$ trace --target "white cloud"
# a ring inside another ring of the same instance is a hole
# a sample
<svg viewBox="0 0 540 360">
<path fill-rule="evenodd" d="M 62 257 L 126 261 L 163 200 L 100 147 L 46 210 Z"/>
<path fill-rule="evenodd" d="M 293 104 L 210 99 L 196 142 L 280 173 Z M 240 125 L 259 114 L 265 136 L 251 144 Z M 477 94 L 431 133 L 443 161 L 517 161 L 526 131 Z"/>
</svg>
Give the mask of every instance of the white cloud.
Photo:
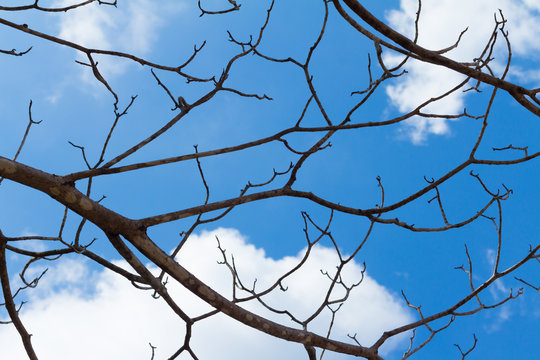
<svg viewBox="0 0 540 360">
<path fill-rule="evenodd" d="M 185 8 L 184 2 L 164 1 L 158 5 L 149 0 L 131 0 L 127 2 L 119 2 L 118 7 L 99 5 L 95 3 L 63 13 L 59 17 L 59 27 L 58 36 L 62 38 L 90 48 L 128 52 L 138 56 L 145 56 L 152 48 L 152 43 L 156 41 L 159 28 L 163 25 L 167 17 Z M 97 56 L 100 71 L 105 78 L 124 73 L 128 62 L 107 56 Z M 83 79 L 88 81 L 93 78 L 90 71 L 85 71 Z M 64 0 L 57 3 L 57 6 L 65 6 L 71 4 L 71 0 Z M 88 62 L 87 58 L 79 57 L 83 61 Z"/>
<path fill-rule="evenodd" d="M 459 61 L 469 61 L 479 56 L 482 48 L 489 38 L 494 26 L 494 14 L 498 14 L 498 8 L 502 10 L 508 22 L 507 27 L 514 54 L 526 57 L 539 56 L 540 44 L 537 40 L 540 36 L 540 29 L 537 25 L 540 21 L 539 6 L 537 1 L 527 0 L 516 1 L 502 0 L 423 0 L 419 27 L 419 44 L 429 49 L 437 50 L 451 45 L 456 41 L 461 31 L 468 27 L 459 47 L 445 55 Z M 409 62 L 407 69 L 409 73 L 392 85 L 387 87 L 387 93 L 392 103 L 402 111 L 409 111 L 428 99 L 443 94 L 465 78 L 461 75 L 433 65 L 417 62 Z M 440 119 L 425 119 L 417 117 L 408 122 L 408 134 L 414 143 L 422 143 L 429 134 L 449 134 L 448 120 Z M 414 0 L 401 0 L 400 9 L 388 12 L 387 17 L 390 25 L 408 36 L 413 36 L 415 14 L 418 2 Z M 464 107 L 466 94 L 460 91 L 426 109 L 432 112 L 453 114 L 461 112 Z M 495 54 L 495 62 L 491 64 L 496 71 L 500 71 L 506 58 L 506 49 L 501 38 Z M 391 62 L 396 62 L 396 56 L 390 55 L 386 59 Z"/>
<path fill-rule="evenodd" d="M 111 45 L 110 36 L 108 36 L 107 31 L 118 26 L 113 20 L 110 11 L 114 11 L 114 8 L 101 6 L 95 4 L 91 4 L 78 9 L 73 10 L 62 15 L 60 23 L 60 27 L 59 36 L 64 39 L 74 42 L 86 47 L 108 49 L 110 49 Z M 67 5 L 70 1 L 63 1 L 61 5 Z"/>
<path fill-rule="evenodd" d="M 32 340 L 41 359 L 150 359 L 149 341 L 157 347 L 156 358 L 168 357 L 181 345 L 184 332 L 183 324 L 162 301 L 153 299 L 148 292 L 137 290 L 126 280 L 109 272 L 92 272 L 87 265 L 69 259 L 50 269 L 37 289 L 28 292 L 29 302 L 23 307 L 22 318 L 33 335 Z M 267 257 L 263 251 L 249 244 L 235 229 L 218 229 L 193 236 L 178 260 L 202 279 L 226 296 L 231 294 L 231 279 L 225 267 L 216 263 L 220 258 L 215 239 L 217 235 L 228 254 L 233 253 L 243 280 L 250 285 L 256 276 L 258 286 L 264 287 L 298 261 L 301 254 L 276 260 Z M 305 351 L 300 345 L 279 340 L 251 329 L 223 315 L 219 315 L 202 321 L 194 327 L 192 345 L 201 359 L 223 358 L 294 359 L 305 356 Z M 368 346 L 385 331 L 413 320 L 411 314 L 398 298 L 367 275 L 364 280 L 338 313 L 332 334 L 335 339 L 347 340 L 347 334 L 357 333 L 357 339 Z M 335 253 L 328 248 L 316 247 L 304 270 L 283 283 L 289 288 L 287 292 L 278 291 L 267 301 L 277 308 L 287 308 L 299 317 L 305 316 L 317 307 L 330 281 L 320 273 L 320 269 L 331 271 L 335 268 Z M 0 345 L 3 357 L 15 360 L 25 358 L 20 341 L 12 326 L 0 326 Z M 191 316 L 210 308 L 181 287 L 169 284 L 170 293 Z M 353 281 L 359 277 L 362 267 L 354 262 L 344 274 L 345 281 Z M 327 311 L 321 320 L 315 323 L 312 330 L 325 333 L 329 318 Z M 271 315 L 272 318 L 286 325 L 294 325 L 287 318 Z M 259 304 L 248 304 L 247 308 L 265 315 Z M 395 341 L 386 345 L 385 354 L 399 345 Z M 340 357 L 328 353 L 328 359 Z"/>
</svg>

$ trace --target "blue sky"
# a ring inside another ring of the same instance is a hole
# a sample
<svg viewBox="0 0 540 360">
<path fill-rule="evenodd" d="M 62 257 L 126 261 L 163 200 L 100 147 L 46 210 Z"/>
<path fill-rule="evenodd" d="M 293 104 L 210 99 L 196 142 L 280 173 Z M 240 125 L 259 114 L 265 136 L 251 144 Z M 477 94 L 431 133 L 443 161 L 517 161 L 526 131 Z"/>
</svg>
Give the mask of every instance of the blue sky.
<svg viewBox="0 0 540 360">
<path fill-rule="evenodd" d="M 49 271 L 36 290 L 27 291 L 22 314 L 42 358 L 149 358 L 149 341 L 157 347 L 157 358 L 164 358 L 176 349 L 183 327 L 161 303 L 89 262 L 67 256 L 54 264 L 37 263 L 31 270 L 36 273 L 48 266 Z M 0 156 L 12 157 L 26 126 L 29 100 L 33 100 L 33 119 L 44 121 L 33 128 L 19 161 L 51 173 L 64 174 L 85 169 L 80 151 L 69 145 L 68 141 L 84 147 L 91 162 L 95 162 L 113 118 L 111 96 L 84 67 L 73 62 L 82 56 L 69 49 L 2 28 L 0 42 L 1 49 L 34 47 L 23 57 L 0 56 L 2 142 Z M 490 220 L 482 218 L 466 227 L 442 233 L 415 233 L 390 225 L 377 225 L 346 276 L 352 280 L 358 277 L 362 262 L 366 261 L 368 277 L 340 312 L 333 332 L 338 340 L 354 333 L 368 346 L 381 332 L 417 319 L 400 297 L 400 289 L 427 315 L 441 311 L 460 299 L 468 291 L 466 274 L 453 268 L 466 263 L 465 243 L 471 253 L 477 286 L 489 277 L 498 236 Z M 388 205 L 425 186 L 424 176 L 438 178 L 467 158 L 480 129 L 481 120 L 427 121 L 413 119 L 405 125 L 341 132 L 332 137 L 332 146 L 311 157 L 300 171 L 296 187 L 355 208 L 370 208 L 381 201 L 376 176 L 381 176 Z M 5 18 L 92 47 L 125 51 L 167 65 L 177 65 L 190 56 L 194 45 L 207 44 L 187 70 L 199 76 L 219 76 L 227 59 L 240 49 L 228 41 L 226 29 L 243 41 L 256 34 L 265 17 L 266 2 L 245 2 L 240 13 L 200 17 L 196 4 L 185 1 L 161 1 L 159 7 L 147 0 L 119 1 L 119 8 L 92 6 L 64 14 L 27 12 L 0 14 Z M 235 65 L 226 84 L 249 93 L 267 94 L 273 101 L 256 101 L 225 92 L 194 111 L 161 138 L 120 165 L 183 154 L 227 146 L 270 135 L 295 123 L 309 95 L 301 72 L 291 65 L 270 63 L 250 55 Z M 188 268 L 226 295 L 231 289 L 226 269 L 215 264 L 220 257 L 214 238 L 218 236 L 236 260 L 248 283 L 256 276 L 262 284 L 285 270 L 305 249 L 301 211 L 307 211 L 318 224 L 326 223 L 331 212 L 303 200 L 280 198 L 239 206 L 223 219 L 198 229 L 180 258 Z M 529 88 L 539 87 L 540 7 L 537 1 L 423 1 L 419 43 L 429 48 L 449 47 L 465 27 L 470 26 L 459 47 L 448 56 L 461 60 L 474 58 L 490 36 L 496 9 L 503 9 L 513 49 L 513 65 L 508 79 Z M 474 166 L 440 187 L 449 222 L 458 222 L 475 214 L 490 198 L 467 171 L 474 170 L 494 192 L 504 184 L 515 191 L 503 205 L 503 267 L 509 266 L 525 255 L 529 245 L 538 243 L 540 204 L 537 160 L 511 167 Z M 417 359 L 460 359 L 454 343 L 468 349 L 475 333 L 480 342 L 468 359 L 534 358 L 537 350 L 540 297 L 527 287 L 524 295 L 504 306 L 459 319 L 413 357 Z M 128 217 L 140 218 L 201 204 L 205 194 L 194 160 L 122 174 L 102 176 L 94 180 L 93 198 L 107 197 L 102 204 Z M 310 66 L 316 88 L 330 115 L 338 122 L 359 99 L 349 93 L 367 87 L 367 52 L 374 58 L 373 46 L 350 28 L 331 6 L 328 28 Z M 147 136 L 174 116 L 171 102 L 152 77 L 149 68 L 127 61 L 97 56 L 102 72 L 120 97 L 119 108 L 125 107 L 133 95 L 139 96 L 116 130 L 105 159 L 110 159 Z M 262 182 L 297 158 L 276 142 L 263 147 L 201 160 L 213 201 L 235 197 L 247 182 Z M 378 121 L 397 116 L 460 82 L 463 77 L 429 65 L 410 63 L 407 75 L 386 83 L 353 118 L 353 122 Z M 218 316 L 197 326 L 194 346 L 202 358 L 251 358 L 297 358 L 306 354 L 301 346 L 280 342 Z M 269 56 L 304 58 L 318 32 L 323 18 L 323 3 L 277 1 L 259 51 Z M 0 187 L 0 227 L 6 236 L 55 235 L 64 209 L 42 194 L 5 180 Z M 478 156 L 500 159 L 514 158 L 515 153 L 493 153 L 491 147 L 529 146 L 529 153 L 537 152 L 538 120 L 500 91 Z M 325 241 L 318 249 L 307 270 L 290 280 L 290 290 L 271 299 L 304 315 L 317 303 L 317 292 L 326 284 L 318 269 L 333 269 L 336 262 Z M 403 33 L 410 34 L 415 0 L 364 3 L 367 8 Z M 483 114 L 491 90 L 485 86 L 482 93 L 458 93 L 427 109 L 434 112 Z M 331 232 L 345 252 L 350 252 L 366 233 L 369 223 L 363 218 L 335 213 Z M 390 215 L 420 226 L 444 225 L 431 193 Z M 153 227 L 148 234 L 165 250 L 172 250 L 182 230 L 188 230 L 193 218 Z M 184 79 L 157 70 L 158 77 L 190 103 L 210 88 L 206 85 L 186 84 Z M 21 344 L 11 326 L 0 326 L 0 346 L 9 359 L 25 359 Z M 81 235 L 85 242 L 95 238 L 94 251 L 122 264 L 102 234 L 89 224 Z M 499 301 L 522 284 L 509 277 L 498 282 L 481 297 L 488 304 Z M 196 315 L 206 306 L 173 284 L 170 291 L 186 299 L 185 306 Z M 409 344 L 401 337 L 383 349 L 388 359 L 399 359 Z M 318 137 L 304 134 L 287 137 L 297 149 L 307 149 Z M 537 283 L 538 264 L 529 264 L 515 275 Z M 500 73 L 507 55 L 502 45 L 494 51 L 493 71 Z M 313 106 L 308 109 L 303 125 L 320 126 L 324 121 Z M 78 225 L 78 217 L 70 213 L 64 239 L 72 239 Z M 13 256 L 9 259 L 15 285 L 23 260 Z M 56 245 L 34 242 L 24 246 L 42 250 Z M 324 332 L 328 313 L 312 329 Z M 80 354 L 80 339 L 92 344 Z M 220 7 L 223 2 L 207 1 L 207 7 Z M 385 61 L 395 61 L 394 55 L 385 52 Z M 496 206 L 487 211 L 488 216 L 497 216 Z M 419 329 L 418 342 L 427 334 Z M 342 359 L 340 355 L 328 355 L 327 359 Z M 288 319 L 273 317 L 288 325 Z M 263 312 L 255 304 L 248 308 Z"/>
</svg>

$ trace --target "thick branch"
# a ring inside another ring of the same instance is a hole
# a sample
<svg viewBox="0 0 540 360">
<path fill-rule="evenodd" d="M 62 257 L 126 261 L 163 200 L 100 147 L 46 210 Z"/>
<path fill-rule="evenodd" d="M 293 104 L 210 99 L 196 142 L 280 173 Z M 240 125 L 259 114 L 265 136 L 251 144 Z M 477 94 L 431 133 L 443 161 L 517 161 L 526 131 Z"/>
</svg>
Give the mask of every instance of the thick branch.
<svg viewBox="0 0 540 360">
<path fill-rule="evenodd" d="M 518 85 L 506 81 L 475 69 L 453 60 L 440 54 L 436 51 L 431 51 L 420 46 L 388 26 L 373 15 L 356 0 L 343 0 L 344 3 L 358 16 L 377 31 L 401 46 L 404 49 L 417 55 L 417 59 L 426 62 L 442 66 L 455 71 L 484 83 L 489 84 L 506 91 L 531 112 L 540 117 L 540 109 L 524 97 L 526 96 L 535 97 L 534 91 L 528 90 Z M 336 6 L 339 6 L 339 0 L 332 0 Z"/>
<path fill-rule="evenodd" d="M 222 296 L 197 278 L 159 248 L 146 234 L 145 229 L 140 222 L 126 218 L 90 199 L 71 185 L 62 184 L 59 177 L 41 171 L 15 162 L 0 156 L 0 175 L 45 193 L 96 225 L 105 232 L 112 235 L 121 235 L 129 241 L 145 256 L 176 280 L 200 298 L 217 309 L 244 324 L 266 333 L 285 340 L 297 342 L 305 345 L 323 348 L 333 351 L 362 357 L 375 360 L 382 360 L 374 350 L 333 340 L 305 331 L 284 326 L 266 319 L 240 307 Z"/>
</svg>

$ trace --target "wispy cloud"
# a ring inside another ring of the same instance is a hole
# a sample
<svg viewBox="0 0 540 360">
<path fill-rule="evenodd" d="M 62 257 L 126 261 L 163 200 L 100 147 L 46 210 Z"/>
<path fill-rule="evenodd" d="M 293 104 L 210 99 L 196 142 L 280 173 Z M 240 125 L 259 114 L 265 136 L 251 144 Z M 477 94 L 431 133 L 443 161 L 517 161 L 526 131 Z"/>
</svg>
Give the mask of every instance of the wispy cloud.
<svg viewBox="0 0 540 360">
<path fill-rule="evenodd" d="M 47 246 L 40 240 L 23 240 L 25 241 L 21 241 L 17 244 L 19 248 L 31 251 L 43 251 L 47 249 Z M 38 234 L 32 231 L 28 228 L 25 228 L 21 233 L 19 236 L 22 237 L 31 237 L 38 236 Z"/>
<path fill-rule="evenodd" d="M 540 86 L 540 69 L 525 69 L 519 66 L 515 66 L 511 68 L 509 73 L 511 78 L 521 82 L 531 84 L 535 87 Z"/>
<path fill-rule="evenodd" d="M 513 313 L 510 308 L 509 304 L 505 304 L 499 307 L 495 313 L 487 316 L 491 321 L 487 322 L 484 326 L 485 332 L 491 333 L 499 331 L 504 323 L 509 320 Z"/>
<path fill-rule="evenodd" d="M 514 53 L 524 57 L 539 56 L 540 44 L 537 40 L 540 36 L 540 17 L 538 1 L 529 0 L 513 1 L 505 0 L 431 0 L 422 2 L 422 11 L 419 26 L 419 44 L 429 49 L 437 50 L 451 45 L 456 41 L 461 31 L 468 27 L 459 47 L 446 55 L 458 61 L 470 61 L 480 55 L 479 50 L 487 41 L 494 27 L 494 15 L 501 9 L 508 21 L 507 28 Z M 409 111 L 428 99 L 442 94 L 463 80 L 464 76 L 433 65 L 411 61 L 407 68 L 409 73 L 394 84 L 387 87 L 387 93 L 392 103 L 401 111 Z M 441 135 L 450 133 L 449 120 L 443 119 L 427 119 L 416 117 L 408 122 L 407 132 L 413 143 L 423 143 L 429 134 Z M 418 3 L 416 0 L 401 0 L 400 9 L 388 12 L 387 17 L 389 24 L 406 35 L 412 36 L 414 28 L 414 21 Z M 457 114 L 461 112 L 465 105 L 466 93 L 458 92 L 435 104 L 427 110 L 437 113 Z M 504 46 L 500 46 L 495 53 L 495 62 L 491 64 L 496 71 L 500 71 L 506 55 Z M 395 61 L 396 57 L 388 57 L 389 61 Z"/>
<path fill-rule="evenodd" d="M 506 303 L 496 309 L 494 313 L 490 317 L 491 321 L 484 326 L 487 332 L 494 332 L 499 330 L 504 322 L 508 321 L 513 313 L 511 309 L 511 303 Z M 504 283 L 502 279 L 498 279 L 489 289 L 489 292 L 492 298 L 491 301 L 495 303 L 499 302 L 508 297 L 511 291 Z M 491 268 L 496 264 L 496 250 L 487 248 L 486 253 L 486 259 Z"/>
<path fill-rule="evenodd" d="M 30 332 L 38 354 L 45 359 L 149 358 L 150 350 L 148 342 L 158 347 L 156 356 L 161 359 L 174 352 L 183 341 L 184 327 L 162 300 L 154 300 L 148 292 L 137 290 L 127 281 L 109 272 L 92 272 L 87 265 L 71 260 L 51 268 L 38 287 L 28 293 L 30 300 L 23 308 L 21 314 Z M 233 254 L 242 278 L 249 284 L 257 277 L 257 288 L 268 284 L 298 261 L 301 254 L 275 260 L 267 257 L 263 251 L 248 243 L 238 231 L 231 229 L 219 229 L 194 236 L 182 251 L 179 261 L 199 277 L 225 295 L 230 295 L 232 283 L 230 275 L 224 266 L 217 263 L 221 256 L 216 247 L 216 235 L 228 254 Z M 192 345 L 200 358 L 222 358 L 295 359 L 305 356 L 305 351 L 297 344 L 285 342 L 255 331 L 224 316 L 218 315 L 198 323 L 194 329 Z M 359 341 L 368 345 L 385 331 L 413 320 L 411 314 L 399 299 L 368 275 L 338 313 L 332 334 L 335 338 L 350 341 L 346 335 L 356 333 Z M 317 247 L 303 270 L 283 284 L 289 288 L 286 292 L 278 291 L 266 301 L 278 308 L 286 308 L 301 317 L 313 311 L 320 303 L 329 281 L 319 270 L 335 270 L 335 254 L 330 248 Z M 0 345 L 3 357 L 11 359 L 22 358 L 22 346 L 12 326 L 1 326 L 0 331 Z M 182 308 L 194 315 L 211 308 L 181 287 L 171 283 L 168 287 L 173 297 L 180 300 Z M 344 281 L 353 281 L 360 276 L 361 264 L 353 263 L 344 275 Z M 324 317 L 313 325 L 312 330 L 326 333 L 330 314 L 326 311 Z M 273 314 L 271 318 L 286 325 L 292 325 L 290 319 Z M 264 310 L 257 304 L 250 304 L 247 308 L 263 314 Z M 384 349 L 384 353 L 391 351 L 398 345 L 395 340 Z M 124 262 L 116 263 L 125 267 Z"/>
</svg>

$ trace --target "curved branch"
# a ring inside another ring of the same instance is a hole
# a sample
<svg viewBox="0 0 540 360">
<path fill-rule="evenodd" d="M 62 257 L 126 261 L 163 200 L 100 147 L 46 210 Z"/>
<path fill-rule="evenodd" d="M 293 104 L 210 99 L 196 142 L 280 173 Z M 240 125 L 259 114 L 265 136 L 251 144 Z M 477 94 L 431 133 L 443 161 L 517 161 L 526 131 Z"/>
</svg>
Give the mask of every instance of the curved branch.
<svg viewBox="0 0 540 360">
<path fill-rule="evenodd" d="M 33 348 L 31 341 L 31 334 L 29 334 L 19 317 L 18 310 L 15 305 L 13 300 L 13 296 L 11 291 L 6 259 L 6 242 L 0 230 L 0 278 L 4 300 L 6 309 L 11 319 L 21 338 L 28 357 L 32 360 L 39 360 Z"/>
</svg>

